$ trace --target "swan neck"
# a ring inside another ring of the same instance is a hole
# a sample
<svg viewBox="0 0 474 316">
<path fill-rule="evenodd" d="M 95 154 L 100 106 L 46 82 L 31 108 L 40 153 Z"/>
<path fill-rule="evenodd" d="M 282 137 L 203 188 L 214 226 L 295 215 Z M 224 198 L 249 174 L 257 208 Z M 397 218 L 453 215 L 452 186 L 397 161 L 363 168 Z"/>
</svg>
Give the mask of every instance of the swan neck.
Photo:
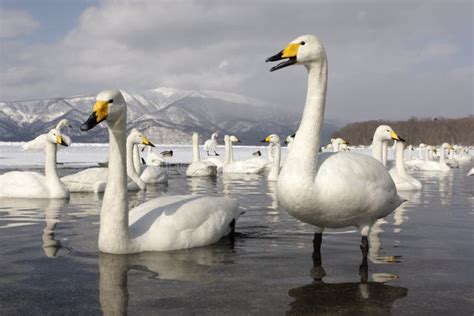
<svg viewBox="0 0 474 316">
<path fill-rule="evenodd" d="M 387 164 L 388 148 L 388 141 L 383 141 L 382 144 L 382 163 L 385 167 Z"/>
<path fill-rule="evenodd" d="M 371 145 L 372 149 L 372 157 L 382 163 L 382 156 L 383 144 L 382 146 L 383 141 L 381 139 L 374 137 Z"/>
<path fill-rule="evenodd" d="M 230 155 L 231 157 L 230 148 L 230 140 L 228 136 L 226 136 L 224 137 L 225 151 L 224 164 L 229 164 L 231 161 Z"/>
<path fill-rule="evenodd" d="M 192 140 L 193 159 L 193 162 L 199 162 L 200 160 L 199 143 L 199 138 L 193 135 Z"/>
<path fill-rule="evenodd" d="M 57 173 L 57 145 L 49 142 L 47 140 L 45 148 L 45 177 L 49 180 L 53 180 L 57 179 L 59 182 L 59 179 Z"/>
<path fill-rule="evenodd" d="M 140 177 L 135 168 L 136 168 L 135 162 L 138 162 L 138 169 L 140 169 L 140 162 L 138 157 L 134 159 L 135 155 L 135 154 L 139 156 L 138 151 L 138 147 L 133 141 L 130 136 L 127 138 L 126 147 L 126 159 L 127 175 L 137 184 L 140 189 L 145 189 L 145 184 L 141 178 Z"/>
<path fill-rule="evenodd" d="M 100 217 L 99 246 L 99 250 L 110 253 L 123 253 L 127 252 L 129 244 L 128 223 L 128 205 L 127 190 L 126 159 L 126 112 L 113 125 L 109 123 L 109 141 L 110 145 L 109 152 L 108 178 L 103 200 Z"/>
<path fill-rule="evenodd" d="M 132 153 L 133 165 L 134 169 L 137 174 L 140 174 L 141 159 L 140 158 L 139 149 L 138 145 L 134 144 L 132 148 Z"/>
<path fill-rule="evenodd" d="M 401 142 L 397 142 L 395 150 L 395 156 L 396 154 L 395 160 L 396 158 L 395 163 L 397 172 L 399 175 L 406 176 L 407 174 L 404 165 L 404 146 L 403 142 L 399 141 Z"/>
<path fill-rule="evenodd" d="M 273 147 L 273 158 L 271 170 L 269 176 L 270 177 L 272 177 L 277 178 L 279 174 L 280 170 L 281 156 L 281 145 L 279 144 L 274 144 Z"/>
<path fill-rule="evenodd" d="M 316 176 L 318 155 L 320 144 L 320 135 L 324 116 L 327 82 L 327 62 L 325 58 L 320 62 L 307 65 L 308 75 L 308 84 L 306 101 L 300 125 L 293 141 L 292 148 L 289 152 L 282 173 L 284 177 L 286 172 L 290 173 L 290 169 L 294 170 L 291 174 L 296 177 L 301 177 L 309 181 L 313 182 Z"/>
<path fill-rule="evenodd" d="M 446 148 L 442 147 L 440 149 L 441 153 L 440 151 L 440 157 L 439 161 L 441 165 L 442 164 L 446 165 L 445 153 L 445 149 Z"/>
</svg>

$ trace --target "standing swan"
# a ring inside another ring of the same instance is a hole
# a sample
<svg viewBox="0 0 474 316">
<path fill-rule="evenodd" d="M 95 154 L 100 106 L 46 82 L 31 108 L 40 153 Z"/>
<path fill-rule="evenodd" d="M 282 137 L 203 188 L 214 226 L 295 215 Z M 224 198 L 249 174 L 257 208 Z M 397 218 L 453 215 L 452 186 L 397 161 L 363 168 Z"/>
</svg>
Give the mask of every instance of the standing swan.
<svg viewBox="0 0 474 316">
<path fill-rule="evenodd" d="M 0 176 L 0 198 L 40 198 L 44 199 L 55 198 L 61 199 L 69 197 L 69 192 L 59 179 L 56 168 L 57 156 L 57 144 L 67 146 L 61 133 L 57 129 L 52 129 L 46 134 L 44 145 L 45 155 L 45 175 L 36 172 L 22 171 L 16 171 L 8 172 Z"/>
<path fill-rule="evenodd" d="M 274 71 L 295 64 L 303 64 L 308 72 L 308 88 L 306 102 L 300 125 L 279 177 L 277 188 L 278 199 L 292 216 L 302 221 L 316 226 L 313 244 L 315 250 L 313 256 L 314 262 L 321 263 L 320 248 L 324 228 L 341 228 L 351 226 L 356 226 L 362 235 L 361 248 L 363 256 L 362 267 L 367 267 L 368 237 L 371 225 L 378 219 L 387 216 L 402 203 L 392 179 L 381 163 L 368 155 L 346 152 L 318 154 L 325 104 L 327 80 L 327 61 L 325 51 L 319 39 L 312 35 L 306 35 L 297 38 L 277 54 L 267 59 L 267 62 L 288 59 L 270 69 Z"/>
<path fill-rule="evenodd" d="M 126 160 L 126 140 L 127 106 L 123 97 L 119 90 L 107 90 L 98 94 L 92 113 L 86 122 L 81 126 L 81 130 L 86 131 L 91 129 L 102 121 L 106 121 L 109 131 L 109 139 L 110 147 L 108 168 L 109 172 L 100 217 L 100 227 L 98 245 L 100 251 L 108 253 L 123 254 L 150 251 L 162 251 L 184 249 L 208 245 L 216 242 L 224 236 L 232 232 L 236 221 L 241 214 L 237 202 L 231 199 L 226 198 L 190 195 L 186 196 L 166 196 L 150 200 L 128 211 Z"/>
<path fill-rule="evenodd" d="M 215 156 L 219 156 L 219 154 L 215 151 L 217 144 L 218 133 L 214 133 L 211 135 L 211 139 L 206 140 L 204 144 L 204 148 L 207 153 L 207 156 L 211 156 L 209 154 L 209 151 L 213 151 Z"/>
</svg>

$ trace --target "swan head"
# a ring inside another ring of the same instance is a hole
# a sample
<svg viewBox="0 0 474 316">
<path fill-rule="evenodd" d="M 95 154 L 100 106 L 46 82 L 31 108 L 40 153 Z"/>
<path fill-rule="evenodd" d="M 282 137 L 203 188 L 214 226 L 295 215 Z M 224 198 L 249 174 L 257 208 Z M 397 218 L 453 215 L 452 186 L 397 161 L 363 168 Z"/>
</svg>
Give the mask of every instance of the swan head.
<svg viewBox="0 0 474 316">
<path fill-rule="evenodd" d="M 155 147 L 155 145 L 149 141 L 147 137 L 140 132 L 135 128 L 133 128 L 130 133 L 128 137 L 132 142 L 134 144 L 145 145 L 153 147 Z"/>
<path fill-rule="evenodd" d="M 229 138 L 230 142 L 235 143 L 241 143 L 240 139 L 237 137 L 233 135 L 232 134 Z"/>
<path fill-rule="evenodd" d="M 280 139 L 278 135 L 276 134 L 271 134 L 261 141 L 261 142 L 265 142 L 275 144 L 280 144 Z"/>
<path fill-rule="evenodd" d="M 211 137 L 211 138 L 216 139 L 218 138 L 218 133 L 216 132 L 212 134 Z"/>
<path fill-rule="evenodd" d="M 295 134 L 294 134 L 287 136 L 285 140 L 285 144 L 289 144 L 290 143 L 294 140 Z"/>
<path fill-rule="evenodd" d="M 63 136 L 59 130 L 55 129 L 51 129 L 48 133 L 46 138 L 48 142 L 59 145 L 66 146 L 66 147 L 69 145 L 65 138 L 69 138 L 67 137 L 63 137 Z"/>
<path fill-rule="evenodd" d="M 375 131 L 373 139 L 385 141 L 386 140 L 393 140 L 402 141 L 406 141 L 398 135 L 390 126 L 386 125 L 380 125 Z"/>
<path fill-rule="evenodd" d="M 96 101 L 93 107 L 91 114 L 85 123 L 80 128 L 83 132 L 91 129 L 106 119 L 110 123 L 116 122 L 127 112 L 125 100 L 123 96 L 119 90 L 114 89 L 112 90 L 106 90 L 99 93 L 96 98 Z"/>
<path fill-rule="evenodd" d="M 274 71 L 280 69 L 296 64 L 310 65 L 311 64 L 320 63 L 326 60 L 326 54 L 323 46 L 320 40 L 315 35 L 304 35 L 298 37 L 292 41 L 282 50 L 273 56 L 269 57 L 265 62 L 271 62 L 285 60 L 270 69 L 270 71 Z"/>
<path fill-rule="evenodd" d="M 72 125 L 71 125 L 69 120 L 67 119 L 63 119 L 57 124 L 56 129 L 60 132 L 62 131 L 60 130 L 64 127 L 72 128 Z"/>
<path fill-rule="evenodd" d="M 452 145 L 446 142 L 442 144 L 440 148 L 445 149 L 453 150 L 454 149 Z"/>
</svg>

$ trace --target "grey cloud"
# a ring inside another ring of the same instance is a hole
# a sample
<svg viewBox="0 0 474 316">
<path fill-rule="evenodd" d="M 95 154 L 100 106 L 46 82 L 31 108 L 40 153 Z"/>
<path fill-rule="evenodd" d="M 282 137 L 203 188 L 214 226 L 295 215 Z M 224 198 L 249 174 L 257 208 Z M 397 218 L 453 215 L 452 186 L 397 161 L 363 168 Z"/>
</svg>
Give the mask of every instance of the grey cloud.
<svg viewBox="0 0 474 316">
<path fill-rule="evenodd" d="M 328 53 L 330 74 L 328 94 L 327 116 L 347 120 L 382 118 L 402 118 L 412 116 L 457 116 L 472 112 L 472 5 L 470 1 L 237 1 L 183 1 L 173 2 L 151 1 L 117 1 L 107 0 L 83 12 L 76 27 L 60 42 L 47 46 L 26 44 L 21 49 L 32 53 L 19 55 L 7 52 L 1 69 L 0 80 L 0 99 L 18 99 L 62 96 L 71 94 L 92 93 L 105 87 L 116 87 L 135 90 L 166 86 L 184 89 L 206 89 L 225 90 L 245 94 L 300 112 L 304 102 L 306 86 L 304 70 L 301 66 L 269 74 L 269 65 L 264 63 L 265 58 L 275 53 L 296 36 L 312 32 L 322 39 Z"/>
</svg>

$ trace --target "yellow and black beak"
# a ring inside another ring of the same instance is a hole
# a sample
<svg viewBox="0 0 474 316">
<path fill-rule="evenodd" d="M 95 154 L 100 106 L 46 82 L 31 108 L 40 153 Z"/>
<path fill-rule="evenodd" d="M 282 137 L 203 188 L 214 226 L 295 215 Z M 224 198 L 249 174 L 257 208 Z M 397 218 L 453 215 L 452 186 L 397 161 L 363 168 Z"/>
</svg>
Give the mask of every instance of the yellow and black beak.
<svg viewBox="0 0 474 316">
<path fill-rule="evenodd" d="M 56 143 L 63 146 L 68 147 L 68 144 L 66 143 L 61 135 L 57 135 L 56 138 Z"/>
<path fill-rule="evenodd" d="M 394 140 L 405 142 L 405 140 L 397 135 L 398 134 L 393 131 L 393 130 L 391 131 L 390 132 L 390 137 Z"/>
<path fill-rule="evenodd" d="M 147 145 L 153 147 L 155 147 L 155 145 L 148 140 L 145 136 L 143 136 L 142 143 L 143 145 Z"/>
<path fill-rule="evenodd" d="M 271 62 L 278 61 L 284 59 L 288 59 L 278 64 L 270 69 L 271 73 L 272 72 L 276 70 L 281 69 L 294 64 L 297 62 L 297 55 L 300 44 L 298 43 L 290 43 L 287 47 L 275 55 L 268 58 L 267 58 L 266 62 Z"/>
<path fill-rule="evenodd" d="M 107 118 L 108 114 L 108 109 L 110 101 L 96 101 L 96 102 L 93 107 L 93 110 L 91 114 L 85 123 L 82 124 L 80 128 L 82 131 L 86 131 L 91 129 Z"/>
<path fill-rule="evenodd" d="M 268 136 L 262 140 L 261 141 L 262 143 L 266 142 L 270 142 L 270 136 Z"/>
</svg>

